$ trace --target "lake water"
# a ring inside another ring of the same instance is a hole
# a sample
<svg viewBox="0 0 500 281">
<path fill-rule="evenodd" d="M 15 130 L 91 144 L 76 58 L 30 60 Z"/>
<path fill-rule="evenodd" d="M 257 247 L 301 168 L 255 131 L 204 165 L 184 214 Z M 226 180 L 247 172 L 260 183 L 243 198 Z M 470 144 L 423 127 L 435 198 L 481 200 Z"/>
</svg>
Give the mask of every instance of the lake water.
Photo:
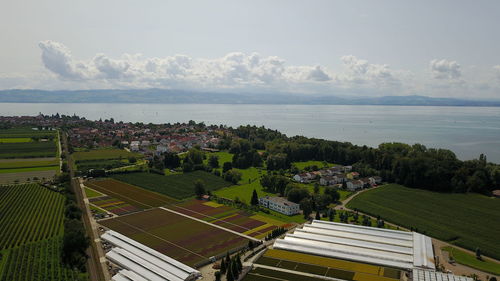
<svg viewBox="0 0 500 281">
<path fill-rule="evenodd" d="M 17 115 L 56 114 L 78 115 L 93 120 L 113 118 L 117 121 L 164 123 L 186 122 L 190 120 L 203 121 L 207 124 L 224 124 L 232 126 L 251 124 L 276 129 L 290 136 L 298 135 L 350 142 L 374 147 L 383 142 L 421 143 L 429 147 L 438 147 L 452 149 L 460 159 L 477 158 L 481 152 L 486 154 L 489 161 L 500 163 L 500 107 L 441 107 L 407 106 L 356 106 L 334 105 L 266 105 L 202 104 L 55 104 L 29 103 L 0 103 L 0 115 L 6 116 Z"/>
</svg>

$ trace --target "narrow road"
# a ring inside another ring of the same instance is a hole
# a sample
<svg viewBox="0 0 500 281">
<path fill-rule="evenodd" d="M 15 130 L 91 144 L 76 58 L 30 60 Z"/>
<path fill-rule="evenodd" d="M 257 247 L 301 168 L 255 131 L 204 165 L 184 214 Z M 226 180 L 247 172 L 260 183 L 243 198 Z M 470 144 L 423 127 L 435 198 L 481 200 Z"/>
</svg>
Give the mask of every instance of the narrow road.
<svg viewBox="0 0 500 281">
<path fill-rule="evenodd" d="M 90 257 L 87 261 L 87 268 L 89 275 L 89 279 L 92 281 L 106 281 L 111 279 L 106 277 L 107 269 L 102 265 L 99 253 L 97 249 L 100 247 L 100 242 L 96 242 L 97 238 L 92 230 L 91 216 L 89 210 L 86 206 L 84 200 L 83 190 L 80 186 L 79 178 L 75 178 L 74 166 L 70 162 L 68 148 L 67 137 L 65 133 L 61 133 L 61 139 L 66 149 L 64 151 L 68 163 L 68 167 L 71 180 L 71 187 L 75 195 L 78 205 L 82 210 L 82 221 L 86 230 L 86 232 L 90 239 L 90 246 L 87 250 L 87 255 Z"/>
</svg>

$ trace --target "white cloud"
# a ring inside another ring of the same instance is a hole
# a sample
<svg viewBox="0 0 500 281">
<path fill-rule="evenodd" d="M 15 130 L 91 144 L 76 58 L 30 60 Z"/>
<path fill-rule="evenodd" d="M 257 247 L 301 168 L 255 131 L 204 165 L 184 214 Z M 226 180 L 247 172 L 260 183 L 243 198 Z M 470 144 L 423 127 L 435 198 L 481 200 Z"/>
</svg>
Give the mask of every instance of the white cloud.
<svg viewBox="0 0 500 281">
<path fill-rule="evenodd" d="M 337 79 L 341 82 L 353 85 L 362 85 L 384 87 L 388 87 L 399 86 L 400 80 L 396 77 L 394 72 L 385 64 L 370 64 L 368 61 L 360 59 L 352 55 L 342 56 L 341 59 L 346 69 L 345 73 L 338 76 Z"/>
<path fill-rule="evenodd" d="M 287 66 L 285 60 L 275 56 L 264 57 L 256 53 L 248 54 L 237 52 L 229 53 L 223 57 L 212 59 L 195 59 L 185 55 L 177 55 L 160 58 L 143 58 L 141 54 L 134 55 L 126 54 L 118 59 L 113 59 L 103 54 L 97 54 L 92 60 L 84 61 L 76 61 L 67 47 L 60 43 L 52 41 L 42 41 L 39 45 L 42 51 L 42 60 L 46 68 L 65 80 L 86 81 L 90 80 L 103 82 L 111 85 L 120 86 L 147 87 L 186 87 L 219 88 L 266 87 L 271 88 L 290 83 L 326 82 L 333 78 L 320 66 Z"/>
<path fill-rule="evenodd" d="M 444 59 L 440 60 L 435 59 L 430 61 L 430 68 L 433 78 L 438 79 L 458 79 L 462 77 L 461 66 L 456 61 L 452 61 Z"/>
</svg>

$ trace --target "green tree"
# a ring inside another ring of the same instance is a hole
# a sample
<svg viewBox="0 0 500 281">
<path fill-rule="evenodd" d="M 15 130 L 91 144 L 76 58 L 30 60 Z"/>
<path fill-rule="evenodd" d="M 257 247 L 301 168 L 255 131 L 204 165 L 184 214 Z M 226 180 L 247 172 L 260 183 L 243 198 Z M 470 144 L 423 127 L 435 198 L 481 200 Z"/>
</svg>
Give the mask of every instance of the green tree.
<svg viewBox="0 0 500 281">
<path fill-rule="evenodd" d="M 314 194 L 319 194 L 320 188 L 318 183 L 315 183 L 314 186 Z"/>
<path fill-rule="evenodd" d="M 133 156 L 129 157 L 128 158 L 129 163 L 133 164 L 137 162 L 137 158 Z"/>
<path fill-rule="evenodd" d="M 315 219 L 318 220 L 322 219 L 321 218 L 319 211 L 316 211 Z"/>
<path fill-rule="evenodd" d="M 210 155 L 208 162 L 209 166 L 214 169 L 217 168 L 219 168 L 219 159 L 217 155 Z"/>
<path fill-rule="evenodd" d="M 300 201 L 300 208 L 303 212 L 304 218 L 307 219 L 308 219 L 313 210 L 312 206 L 312 202 L 311 199 L 307 198 L 305 198 Z"/>
<path fill-rule="evenodd" d="M 222 172 L 225 173 L 230 170 L 233 168 L 231 167 L 233 167 L 231 162 L 224 162 L 223 165 Z"/>
<path fill-rule="evenodd" d="M 215 281 L 221 281 L 221 273 L 220 271 L 217 271 L 214 273 Z"/>
<path fill-rule="evenodd" d="M 195 188 L 195 193 L 197 198 L 200 199 L 202 196 L 206 194 L 205 185 L 205 184 L 202 180 L 198 179 L 194 182 Z"/>
<path fill-rule="evenodd" d="M 480 248 L 478 248 L 480 247 L 476 248 L 475 255 L 476 253 L 476 259 L 481 260 L 482 260 L 482 256 L 481 256 L 482 254 Z"/>
<path fill-rule="evenodd" d="M 254 189 L 252 194 L 251 203 L 250 201 L 251 205 L 256 206 L 260 205 L 259 204 L 258 194 L 257 193 L 255 189 Z"/>
<path fill-rule="evenodd" d="M 331 187 L 326 187 L 323 194 L 331 196 L 332 202 L 338 202 L 340 198 L 340 194 L 339 193 L 335 188 Z"/>
<path fill-rule="evenodd" d="M 227 266 L 226 262 L 224 258 L 222 258 L 221 263 L 220 272 L 223 274 L 225 274 L 227 270 Z"/>
</svg>

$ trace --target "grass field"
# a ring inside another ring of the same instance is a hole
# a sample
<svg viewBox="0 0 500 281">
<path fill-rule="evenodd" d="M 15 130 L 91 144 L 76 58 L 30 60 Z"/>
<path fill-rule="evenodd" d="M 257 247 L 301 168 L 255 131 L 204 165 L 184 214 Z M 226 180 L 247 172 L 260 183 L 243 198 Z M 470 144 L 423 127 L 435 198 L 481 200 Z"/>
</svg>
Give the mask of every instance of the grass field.
<svg viewBox="0 0 500 281">
<path fill-rule="evenodd" d="M 91 198 L 96 197 L 103 196 L 103 194 L 92 189 L 85 187 L 85 193 L 87 198 Z"/>
<path fill-rule="evenodd" d="M 73 153 L 72 156 L 76 163 L 86 161 L 98 160 L 121 159 L 126 159 L 129 157 L 143 158 L 142 154 L 129 152 L 125 150 L 119 149 L 96 149 L 92 150 L 86 151 L 81 151 Z"/>
<path fill-rule="evenodd" d="M 477 194 L 454 194 L 438 193 L 390 184 L 361 193 L 350 201 L 346 207 L 355 208 L 374 216 L 380 215 L 382 219 L 408 228 L 413 227 L 418 229 L 418 231 L 445 241 L 473 250 L 479 247 L 484 254 L 500 260 L 500 244 L 497 239 L 500 235 L 500 224 L 495 222 L 500 222 L 500 198 L 491 198 Z"/>
<path fill-rule="evenodd" d="M 479 270 L 497 275 L 500 275 L 500 264 L 485 259 L 481 260 L 478 260 L 475 255 L 473 255 L 453 247 L 448 246 L 441 249 L 447 251 L 450 255 L 456 262 Z"/>
<path fill-rule="evenodd" d="M 55 170 L 46 170 L 42 171 L 29 171 L 25 172 L 9 173 L 0 173 L 0 184 L 10 184 L 15 183 L 17 180 L 19 183 L 28 182 L 30 181 L 27 181 L 28 177 L 31 181 L 32 180 L 36 178 L 41 179 L 46 178 L 44 179 L 49 179 L 53 178 L 57 171 Z"/>
<path fill-rule="evenodd" d="M 142 188 L 113 179 L 105 179 L 103 180 L 89 181 L 85 183 L 86 186 L 115 198 L 119 199 L 132 205 L 142 209 L 163 206 L 177 201 L 176 200 L 161 194 L 142 189 Z"/>
<path fill-rule="evenodd" d="M 59 166 L 58 165 L 56 166 L 48 166 L 36 167 L 22 168 L 4 169 L 0 169 L 0 174 L 7 173 L 21 173 L 25 172 L 44 171 L 55 171 L 59 170 Z"/>
<path fill-rule="evenodd" d="M 213 191 L 230 185 L 230 183 L 212 174 L 202 171 L 195 171 L 193 172 L 175 175 L 165 176 L 149 173 L 141 173 L 119 174 L 111 175 L 112 178 L 156 192 L 178 199 L 184 199 L 195 195 L 194 188 L 194 182 L 198 179 L 202 180 L 205 184 L 205 189 L 208 190 Z"/>
<path fill-rule="evenodd" d="M 158 208 L 125 216 L 102 221 L 102 225 L 127 236 L 185 264 L 193 266 L 200 262 L 207 260 L 212 256 L 223 255 L 228 251 L 248 245 L 248 240 L 242 237 L 207 224 L 193 220 L 183 216 Z"/>
<path fill-rule="evenodd" d="M 0 138 L 0 143 L 23 143 L 30 142 L 33 140 L 30 138 Z"/>
<path fill-rule="evenodd" d="M 55 141 L 47 141 L 43 142 L 37 142 L 15 143 L 0 143 L 0 158 L 22 158 L 45 157 L 52 157 L 56 155 L 56 151 L 57 147 Z"/>
</svg>

